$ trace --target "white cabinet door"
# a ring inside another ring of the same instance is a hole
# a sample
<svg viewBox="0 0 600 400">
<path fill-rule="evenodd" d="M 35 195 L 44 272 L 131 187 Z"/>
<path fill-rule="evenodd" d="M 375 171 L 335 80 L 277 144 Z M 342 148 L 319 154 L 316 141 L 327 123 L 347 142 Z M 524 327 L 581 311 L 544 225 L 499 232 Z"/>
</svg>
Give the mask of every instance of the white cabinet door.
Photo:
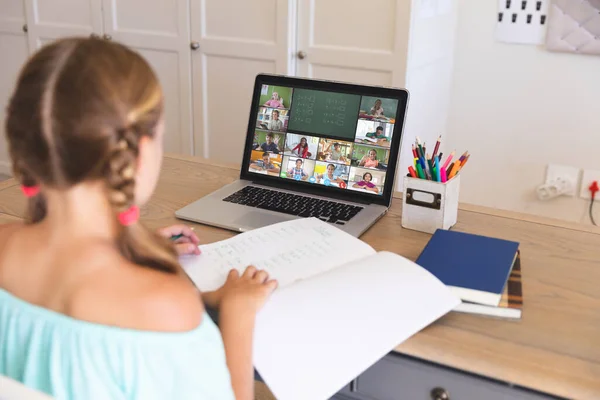
<svg viewBox="0 0 600 400">
<path fill-rule="evenodd" d="M 378 85 L 400 87 L 405 87 L 408 36 L 410 27 L 411 1 L 401 0 L 314 0 L 298 2 L 298 48 L 297 67 L 298 75 L 305 77 Z"/>
<path fill-rule="evenodd" d="M 103 0 L 105 38 L 117 41 L 135 49 L 151 64 L 160 81 L 165 98 L 166 129 L 165 142 L 165 151 L 182 154 L 193 154 L 193 145 L 191 111 L 190 42 L 189 37 L 189 5 L 187 0 Z"/>
<path fill-rule="evenodd" d="M 25 0 L 25 5 L 27 17 L 28 32 L 30 51 L 33 52 L 42 45 L 58 38 L 69 36 L 88 36 L 94 33 L 98 35 L 102 33 L 102 21 L 101 0 Z"/>
<path fill-rule="evenodd" d="M 196 154 L 226 163 L 240 163 L 247 129 L 254 79 L 258 73 L 271 73 L 286 74 L 290 72 L 291 46 L 294 24 L 290 14 L 290 0 L 191 0 L 192 41 L 198 43 L 198 49 L 192 53 L 194 120 L 194 131 Z"/>
<path fill-rule="evenodd" d="M 6 116 L 5 112 L 8 101 L 14 89 L 18 73 L 28 57 L 29 51 L 27 37 L 23 29 L 26 22 L 25 9 L 22 0 L 0 0 L 0 52 L 3 56 L 0 66 L 0 173 L 9 174 L 12 172 L 4 130 L 4 123 Z"/>
</svg>

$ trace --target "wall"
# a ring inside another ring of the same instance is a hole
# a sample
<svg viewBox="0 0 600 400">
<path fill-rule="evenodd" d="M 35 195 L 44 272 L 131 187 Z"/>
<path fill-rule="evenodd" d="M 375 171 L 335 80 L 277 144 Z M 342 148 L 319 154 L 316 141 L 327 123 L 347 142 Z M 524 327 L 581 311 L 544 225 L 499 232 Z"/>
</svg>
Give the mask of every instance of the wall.
<svg viewBox="0 0 600 400">
<path fill-rule="evenodd" d="M 13 1 L 9 2 L 3 2 L 0 11 L 0 54 L 4 55 L 0 63 L 0 174 L 12 174 L 12 169 L 8 153 L 8 146 L 5 139 L 6 108 L 10 97 L 12 95 L 18 74 L 23 64 L 28 57 L 29 49 L 26 34 L 22 31 L 22 27 L 25 22 L 25 9 L 21 2 Z"/>
<path fill-rule="evenodd" d="M 403 190 L 403 178 L 407 173 L 413 159 L 411 146 L 417 136 L 424 142 L 430 144 L 429 148 L 433 151 L 433 145 L 439 135 L 444 133 L 449 112 L 454 60 L 455 37 L 458 7 L 457 0 L 413 0 L 413 9 L 410 33 L 410 42 L 407 73 L 407 82 L 406 87 L 410 94 L 408 109 L 395 189 L 399 192 Z M 435 4 L 448 6 L 442 7 L 436 15 L 426 16 L 422 14 L 422 4 Z"/>
<path fill-rule="evenodd" d="M 457 31 L 453 82 L 445 152 L 455 147 L 459 153 L 468 149 L 472 155 L 462 174 L 460 200 L 464 202 L 568 220 L 589 222 L 586 216 L 586 202 L 578 198 L 560 198 L 546 202 L 537 201 L 534 188 L 545 180 L 545 167 L 549 162 L 579 167 L 600 169 L 600 57 L 553 53 L 547 52 L 540 46 L 502 44 L 494 41 L 494 33 L 497 2 L 489 0 L 459 0 L 459 17 Z"/>
</svg>

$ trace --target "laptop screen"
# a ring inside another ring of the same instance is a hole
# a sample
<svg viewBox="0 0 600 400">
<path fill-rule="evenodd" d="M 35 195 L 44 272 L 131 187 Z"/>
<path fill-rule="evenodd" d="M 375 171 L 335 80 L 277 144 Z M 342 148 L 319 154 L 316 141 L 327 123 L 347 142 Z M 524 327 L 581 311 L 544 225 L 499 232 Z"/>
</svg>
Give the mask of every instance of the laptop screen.
<svg viewBox="0 0 600 400">
<path fill-rule="evenodd" d="M 392 142 L 399 146 L 400 140 L 393 140 L 395 134 L 400 135 L 402 128 L 395 130 L 396 123 L 402 124 L 406 105 L 393 98 L 344 92 L 285 85 L 261 84 L 259 97 L 252 111 L 255 120 L 253 141 L 246 141 L 251 147 L 248 161 L 244 167 L 251 176 L 264 175 L 301 184 L 317 185 L 331 191 L 359 192 L 371 196 L 382 196 L 388 179 L 393 179 L 394 173 L 389 170 L 397 165 L 395 161 L 390 165 L 391 154 L 397 157 L 398 149 L 392 150 Z M 400 121 L 396 120 L 400 106 Z"/>
</svg>

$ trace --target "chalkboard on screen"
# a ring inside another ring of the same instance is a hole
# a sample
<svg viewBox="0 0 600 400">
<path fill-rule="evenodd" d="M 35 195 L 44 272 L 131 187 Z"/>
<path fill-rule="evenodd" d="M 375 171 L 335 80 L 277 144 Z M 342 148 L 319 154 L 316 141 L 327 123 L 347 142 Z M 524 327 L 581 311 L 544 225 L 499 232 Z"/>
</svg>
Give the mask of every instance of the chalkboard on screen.
<svg viewBox="0 0 600 400">
<path fill-rule="evenodd" d="M 360 105 L 361 96 L 357 95 L 304 89 L 295 89 L 293 95 L 288 130 L 304 132 L 349 139 L 354 140 Z"/>
</svg>

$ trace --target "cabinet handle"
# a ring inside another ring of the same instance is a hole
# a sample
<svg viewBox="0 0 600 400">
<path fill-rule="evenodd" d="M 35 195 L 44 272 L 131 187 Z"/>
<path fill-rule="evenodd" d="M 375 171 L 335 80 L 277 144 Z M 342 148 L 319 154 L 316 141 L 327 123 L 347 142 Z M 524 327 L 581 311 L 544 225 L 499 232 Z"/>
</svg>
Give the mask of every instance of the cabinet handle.
<svg viewBox="0 0 600 400">
<path fill-rule="evenodd" d="M 300 51 L 297 53 L 297 57 L 302 60 L 303 59 L 307 56 L 306 52 L 302 51 Z"/>
<path fill-rule="evenodd" d="M 93 34 L 90 34 L 90 38 L 99 39 L 100 37 L 101 36 L 95 33 L 91 33 Z"/>
<path fill-rule="evenodd" d="M 440 387 L 435 387 L 437 388 L 432 389 L 430 395 L 432 400 L 450 400 L 450 398 L 449 394 L 445 389 Z"/>
<path fill-rule="evenodd" d="M 193 50 L 195 50 L 199 49 L 200 45 L 198 42 L 194 41 L 193 40 L 190 44 L 190 48 Z"/>
<path fill-rule="evenodd" d="M 28 32 L 28 25 L 26 24 L 25 23 L 22 27 L 23 32 L 26 33 Z"/>
<path fill-rule="evenodd" d="M 358 392 L 358 378 L 356 378 L 350 382 L 349 388 L 350 392 L 354 393 Z"/>
<path fill-rule="evenodd" d="M 108 34 L 104 34 L 103 37 L 105 40 L 110 41 L 112 40 L 112 36 Z"/>
</svg>

